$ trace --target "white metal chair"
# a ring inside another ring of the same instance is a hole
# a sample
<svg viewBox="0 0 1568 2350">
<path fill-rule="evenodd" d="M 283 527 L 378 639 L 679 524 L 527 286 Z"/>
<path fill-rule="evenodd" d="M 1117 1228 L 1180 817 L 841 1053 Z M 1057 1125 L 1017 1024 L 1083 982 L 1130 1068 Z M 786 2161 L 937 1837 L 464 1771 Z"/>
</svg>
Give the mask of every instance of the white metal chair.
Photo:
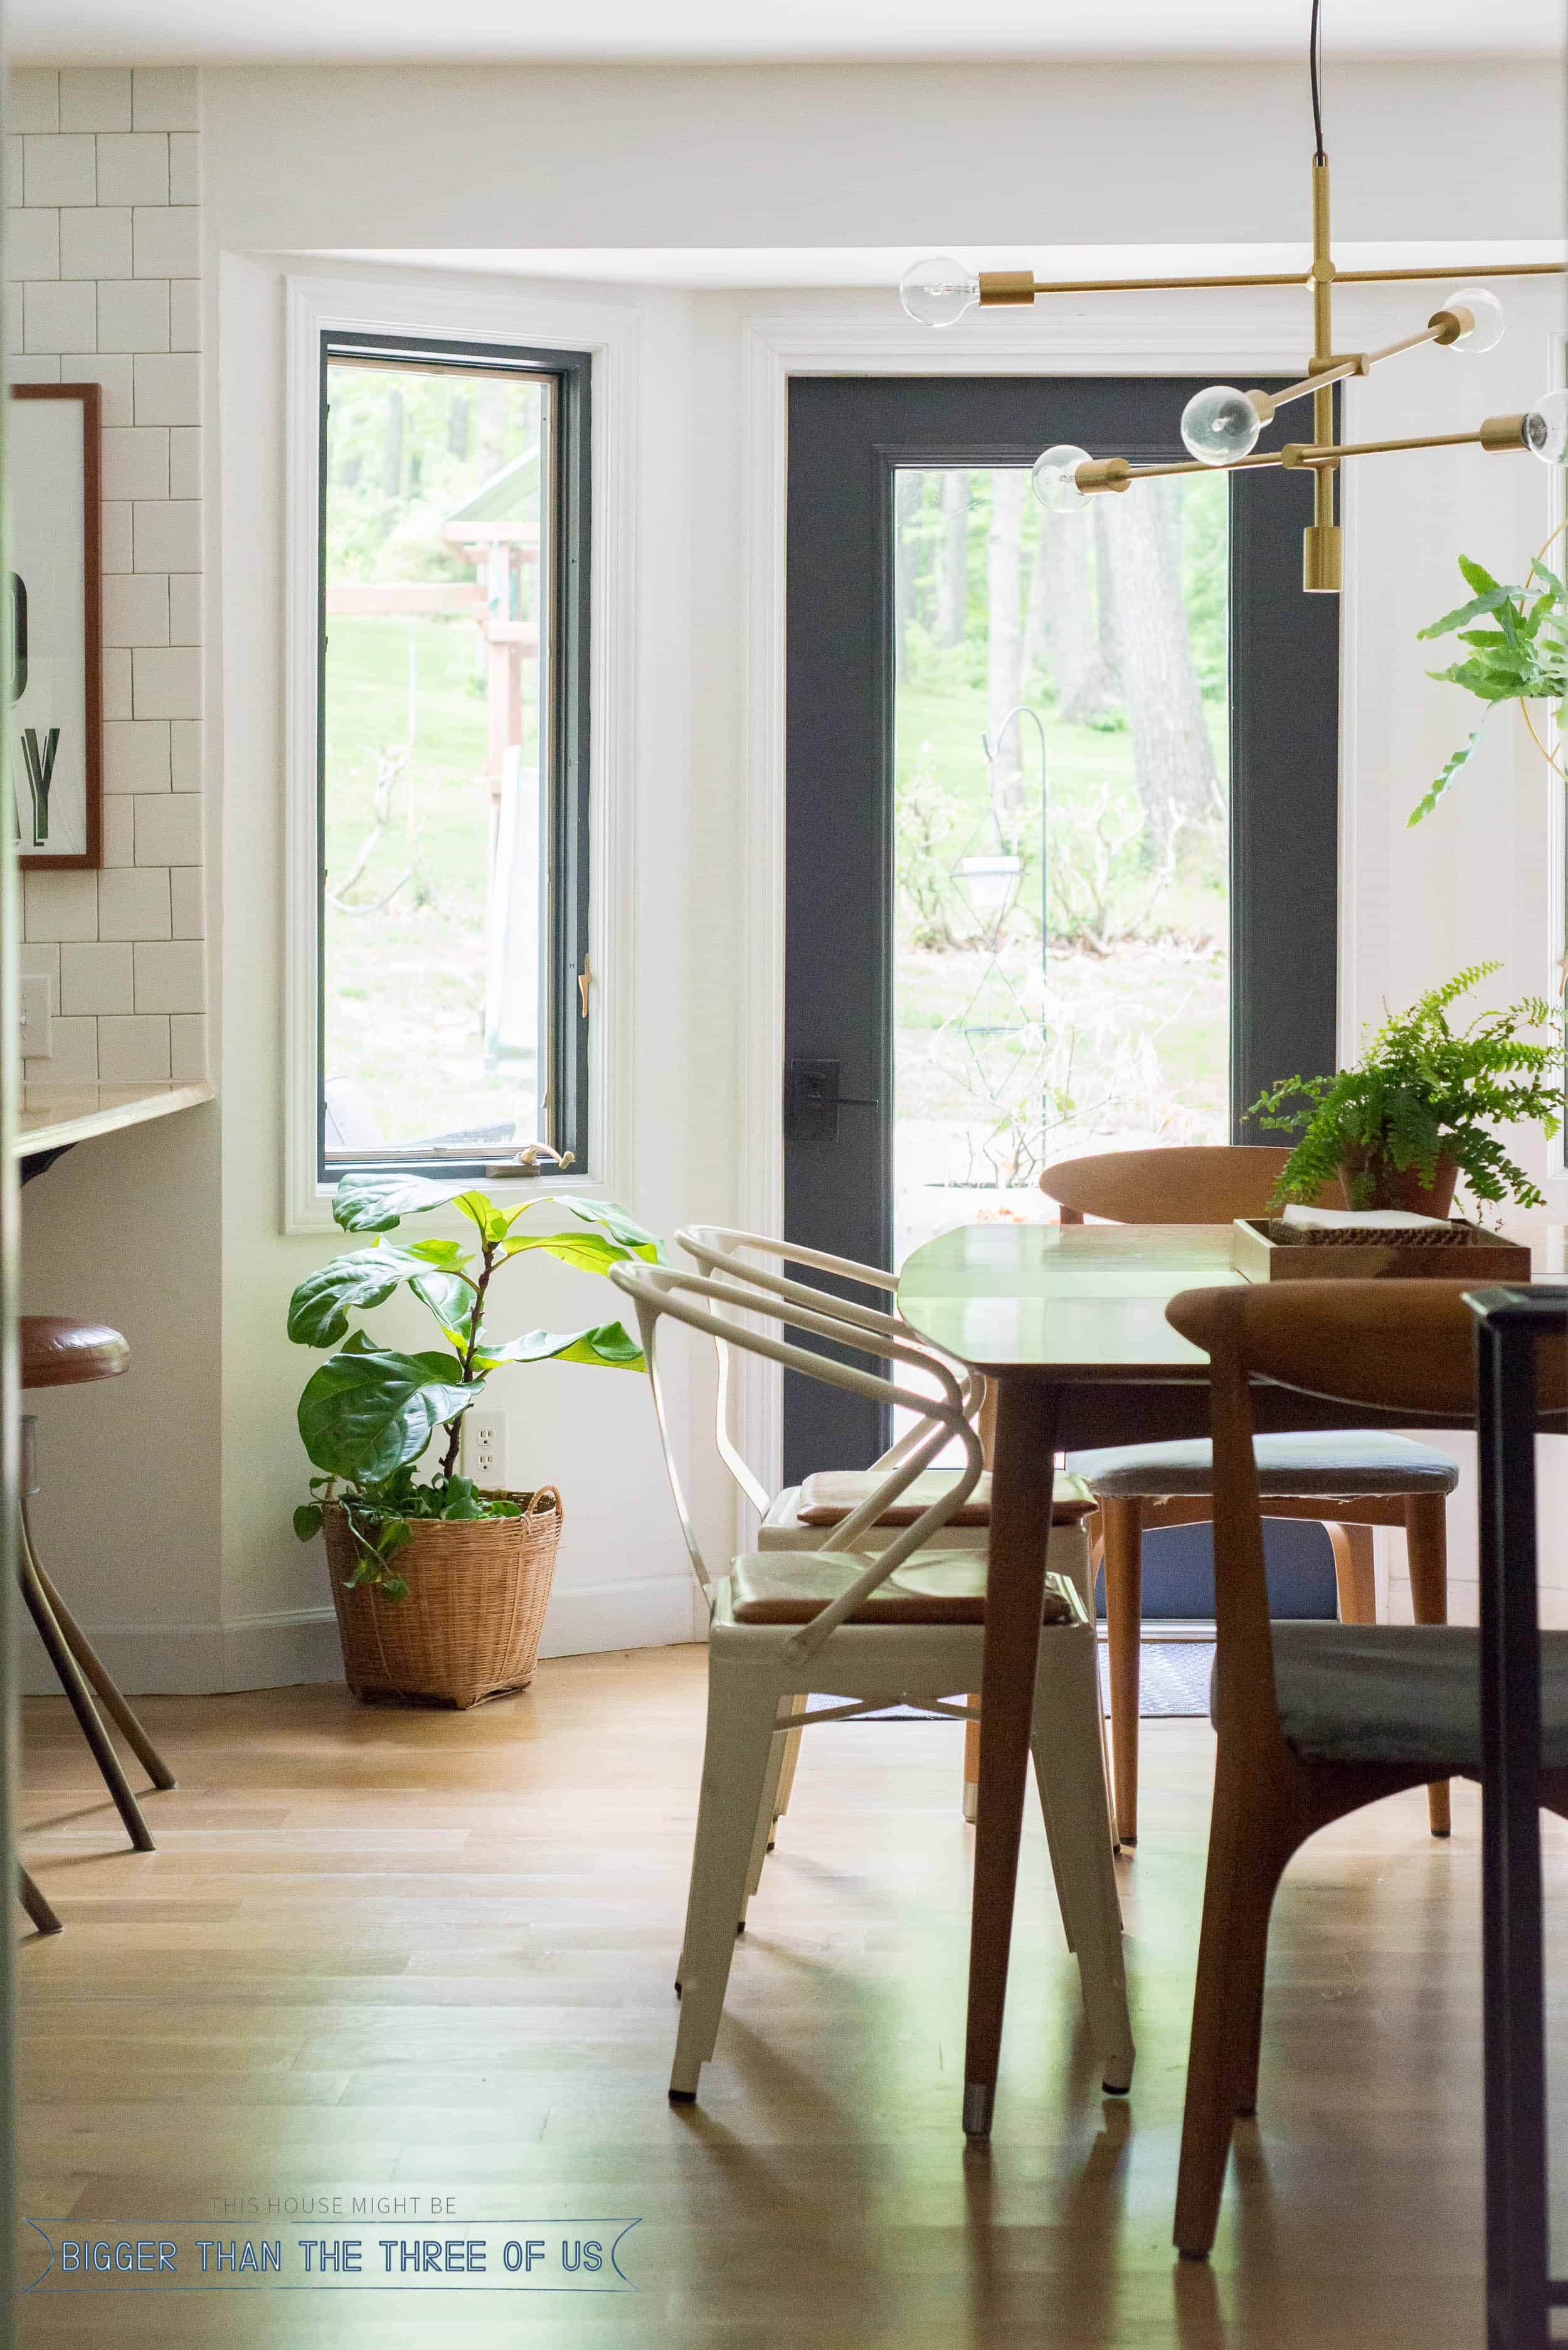
<svg viewBox="0 0 1568 2350">
<path fill-rule="evenodd" d="M 708 1728 L 680 1983 L 682 2007 L 670 2093 L 677 2102 L 694 2099 L 702 2065 L 713 2054 L 737 1930 L 766 1845 L 784 1731 L 912 1703 L 937 1717 L 969 1719 L 969 1709 L 950 1700 L 980 1683 L 986 1563 L 972 1551 L 932 1550 L 932 1539 L 976 1488 L 982 1459 L 959 1378 L 909 1341 L 733 1281 L 628 1262 L 610 1274 L 636 1308 L 667 1468 L 686 1544 L 711 1610 Z M 658 1353 L 659 1322 L 667 1315 L 712 1338 L 850 1393 L 916 1412 L 926 1430 L 861 1503 L 812 1551 L 755 1552 L 738 1557 L 724 1578 L 711 1577 L 691 1520 L 668 1431 Z M 1050 1573 L 1031 1744 L 1058 1895 L 1106 2086 L 1118 2095 L 1130 2084 L 1133 2057 L 1099 1739 L 1094 1627 L 1078 1592 L 1086 1540 L 1078 1523 L 1053 1534 L 1053 1549 L 1073 1571 Z M 869 1553 L 857 1547 L 950 1440 L 961 1445 L 965 1464 L 941 1493 L 884 1546 Z M 813 1333 L 846 1349 L 933 1375 L 935 1397 L 757 1328 L 759 1319 Z M 792 1708 L 805 1688 L 845 1700 L 800 1721 Z"/>
<path fill-rule="evenodd" d="M 726 1344 L 719 1341 L 714 1440 L 741 1493 L 758 1516 L 757 1550 L 811 1550 L 822 1547 L 828 1534 L 871 1493 L 887 1471 L 905 1460 L 928 1431 L 925 1422 L 917 1424 L 863 1471 L 817 1472 L 770 1497 L 740 1451 L 730 1428 L 731 1362 Z M 836 1254 L 732 1228 L 703 1224 L 680 1229 L 675 1242 L 705 1273 L 766 1289 L 773 1295 L 842 1315 L 864 1329 L 892 1336 L 937 1359 L 937 1351 L 894 1315 L 816 1291 L 771 1268 L 784 1263 L 805 1266 L 890 1297 L 897 1296 L 897 1274 Z M 942 1526 L 943 1547 L 986 1554 L 990 1535 L 990 1476 L 985 1473 L 970 1497 Z M 879 1522 L 880 1528 L 901 1529 L 939 1495 L 956 1471 L 928 1470 Z M 800 1742 L 799 1729 L 788 1732 L 778 1773 L 767 1851 L 792 1794 Z M 962 1798 L 964 1817 L 974 1822 L 978 1790 L 978 1696 L 973 1697 L 974 1714 L 966 1736 Z M 967 1417 L 975 1421 L 984 1399 L 985 1378 L 964 1364 L 947 1362 L 963 1391 Z M 1079 1493 L 1077 1480 L 1060 1480 L 1062 1492 Z M 794 1710 L 804 1715 L 807 1697 L 801 1693 Z M 889 1538 L 874 1529 L 867 1541 Z"/>
</svg>

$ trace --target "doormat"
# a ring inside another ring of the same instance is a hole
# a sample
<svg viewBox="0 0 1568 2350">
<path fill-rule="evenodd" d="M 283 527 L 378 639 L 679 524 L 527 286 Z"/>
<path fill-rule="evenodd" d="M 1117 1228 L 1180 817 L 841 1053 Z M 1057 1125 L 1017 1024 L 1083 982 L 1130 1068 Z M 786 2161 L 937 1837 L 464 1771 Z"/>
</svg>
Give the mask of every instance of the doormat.
<svg viewBox="0 0 1568 2350">
<path fill-rule="evenodd" d="M 1210 1711 L 1210 1686 L 1215 1651 L 1214 1642 L 1194 1639 L 1162 1641 L 1145 1637 L 1141 1644 L 1139 1715 L 1145 1718 L 1207 1718 Z M 1108 1654 L 1102 1642 L 1099 1650 L 1102 1702 L 1109 1714 Z"/>
</svg>

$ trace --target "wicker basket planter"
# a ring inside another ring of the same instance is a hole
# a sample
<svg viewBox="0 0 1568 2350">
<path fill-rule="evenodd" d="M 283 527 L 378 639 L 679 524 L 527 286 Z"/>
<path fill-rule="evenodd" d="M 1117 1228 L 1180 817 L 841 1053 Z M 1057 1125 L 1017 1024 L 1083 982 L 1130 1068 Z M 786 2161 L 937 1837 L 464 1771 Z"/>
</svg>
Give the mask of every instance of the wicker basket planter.
<svg viewBox="0 0 1568 2350">
<path fill-rule="evenodd" d="M 409 1586 L 406 1596 L 391 1599 L 373 1585 L 344 1587 L 356 1561 L 355 1544 L 342 1503 L 326 1505 L 323 1528 L 348 1684 L 357 1699 L 469 1708 L 486 1698 L 522 1690 L 533 1678 L 563 1522 L 560 1497 L 552 1486 L 535 1492 L 504 1494 L 524 1507 L 522 1516 L 471 1521 L 412 1520 L 410 1542 L 397 1554 L 396 1569 Z"/>
</svg>

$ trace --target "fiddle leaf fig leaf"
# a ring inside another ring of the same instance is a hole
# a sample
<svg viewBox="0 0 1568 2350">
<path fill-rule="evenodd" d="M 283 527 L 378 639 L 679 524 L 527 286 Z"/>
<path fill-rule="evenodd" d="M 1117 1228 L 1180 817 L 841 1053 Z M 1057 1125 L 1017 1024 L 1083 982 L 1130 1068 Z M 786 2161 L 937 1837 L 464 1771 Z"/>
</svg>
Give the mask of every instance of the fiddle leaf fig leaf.
<svg viewBox="0 0 1568 2350">
<path fill-rule="evenodd" d="M 439 1272 L 421 1275 L 411 1282 L 413 1293 L 431 1314 L 454 1347 L 464 1349 L 468 1344 L 473 1315 L 479 1301 L 473 1285 L 458 1274 Z"/>
<path fill-rule="evenodd" d="M 508 1237 L 504 1248 L 508 1258 L 531 1251 L 543 1252 L 581 1270 L 605 1274 L 612 1264 L 624 1261 L 629 1252 L 598 1232 L 575 1231 L 564 1232 Z"/>
<path fill-rule="evenodd" d="M 411 1356 L 383 1350 L 346 1348 L 319 1367 L 304 1388 L 298 1409 L 298 1426 L 307 1454 L 319 1468 L 364 1482 L 376 1482 L 422 1453 L 437 1428 L 466 1409 L 482 1391 L 483 1381 L 463 1383 L 462 1364 L 454 1355 L 436 1353 Z"/>
<path fill-rule="evenodd" d="M 527 1333 L 492 1351 L 482 1348 L 475 1359 L 475 1367 L 487 1373 L 500 1365 L 556 1359 L 614 1368 L 640 1369 L 646 1367 L 640 1348 L 618 1321 L 571 1333 L 554 1333 L 539 1330 Z"/>
<path fill-rule="evenodd" d="M 421 1271 L 421 1263 L 402 1248 L 377 1246 L 334 1259 L 306 1276 L 296 1286 L 288 1306 L 287 1335 L 294 1342 L 318 1347 L 333 1346 L 346 1335 L 348 1309 L 369 1310 L 385 1302 L 402 1282 Z"/>
<path fill-rule="evenodd" d="M 649 1262 L 663 1262 L 662 1245 L 658 1237 L 639 1225 L 614 1202 L 604 1201 L 582 1201 L 572 1200 L 567 1202 L 573 1214 L 587 1222 L 597 1223 L 629 1253 Z"/>
<path fill-rule="evenodd" d="M 429 1264 L 446 1270 L 458 1271 L 466 1267 L 470 1261 L 461 1243 L 455 1240 L 432 1238 L 405 1244 L 408 1255 Z"/>
</svg>

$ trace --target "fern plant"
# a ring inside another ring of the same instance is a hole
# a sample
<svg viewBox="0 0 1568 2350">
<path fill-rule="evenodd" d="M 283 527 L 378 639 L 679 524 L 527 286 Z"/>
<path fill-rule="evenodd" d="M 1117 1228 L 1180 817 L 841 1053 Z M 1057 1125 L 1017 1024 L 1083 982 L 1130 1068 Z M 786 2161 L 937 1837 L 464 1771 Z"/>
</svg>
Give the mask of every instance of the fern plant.
<svg viewBox="0 0 1568 2350">
<path fill-rule="evenodd" d="M 1552 1137 L 1559 1129 L 1564 1062 L 1560 1011 L 1535 996 L 1454 1026 L 1448 1015 L 1458 1000 L 1501 967 L 1493 961 L 1465 969 L 1402 1012 L 1385 1016 L 1358 1064 L 1330 1077 L 1286 1079 L 1262 1094 L 1251 1111 L 1267 1129 L 1302 1134 L 1277 1183 L 1276 1201 L 1315 1202 L 1326 1185 L 1340 1178 L 1352 1208 L 1370 1207 L 1388 1170 L 1417 1170 L 1422 1187 L 1432 1188 L 1441 1159 L 1455 1161 L 1471 1194 L 1480 1201 L 1539 1207 L 1544 1197 L 1493 1132 L 1494 1126 L 1529 1122 Z M 1532 1041 L 1527 1031 L 1555 1030 L 1549 1041 Z"/>
<path fill-rule="evenodd" d="M 1568 693 L 1568 598 L 1562 579 L 1536 557 L 1522 586 L 1501 585 L 1478 563 L 1460 556 L 1459 570 L 1473 592 L 1469 601 L 1417 632 L 1423 641 L 1458 630 L 1459 642 L 1472 649 L 1467 659 L 1428 675 L 1460 685 L 1485 703 L 1480 723 L 1448 762 L 1407 820 L 1413 827 L 1436 807 L 1473 755 L 1492 709 L 1503 701 L 1519 700 L 1530 724 L 1528 701 L 1539 697 L 1554 702 L 1559 724 L 1564 723 L 1564 698 Z"/>
</svg>

